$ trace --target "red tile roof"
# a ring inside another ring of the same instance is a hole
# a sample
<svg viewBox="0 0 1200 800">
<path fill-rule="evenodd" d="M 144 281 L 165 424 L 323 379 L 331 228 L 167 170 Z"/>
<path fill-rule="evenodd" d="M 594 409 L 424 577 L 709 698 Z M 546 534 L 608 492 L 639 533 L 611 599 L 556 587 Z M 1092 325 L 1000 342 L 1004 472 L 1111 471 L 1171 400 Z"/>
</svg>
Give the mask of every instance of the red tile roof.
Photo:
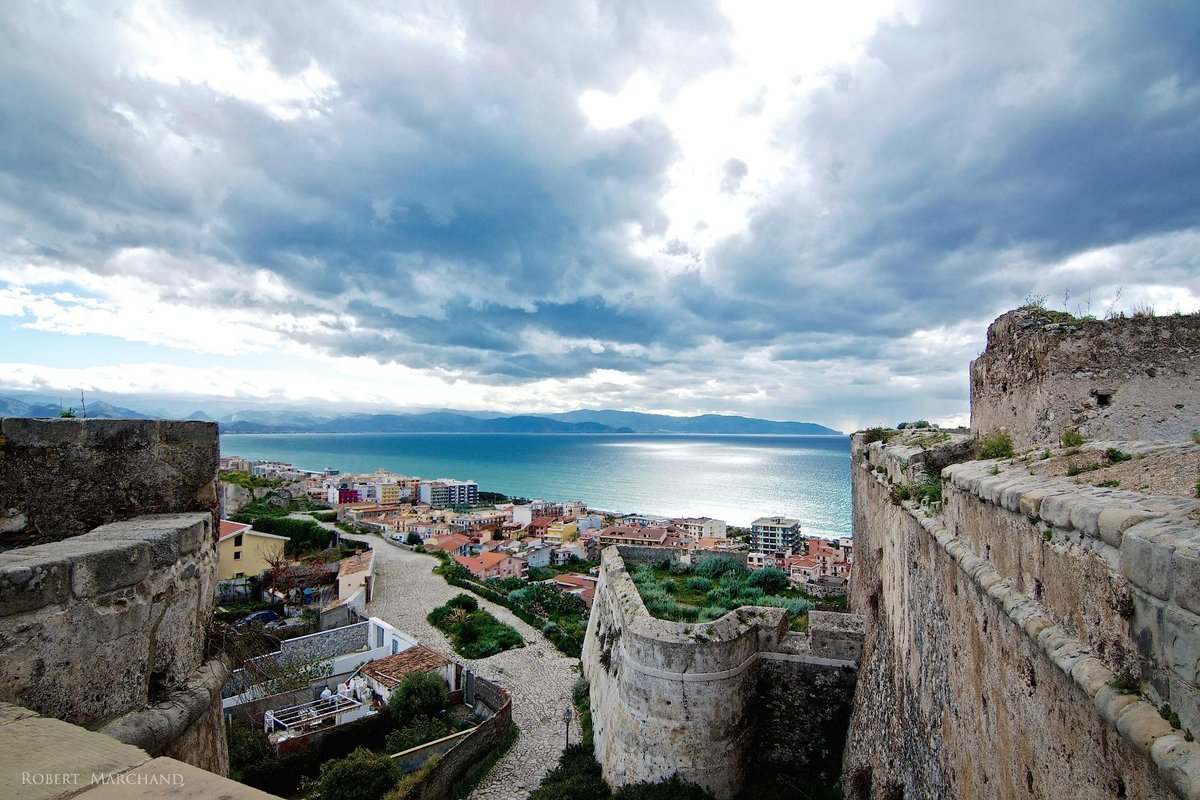
<svg viewBox="0 0 1200 800">
<path fill-rule="evenodd" d="M 368 550 L 346 558 L 338 562 L 338 576 L 342 577 L 365 571 L 369 571 L 372 566 L 374 558 L 374 550 Z"/>
<path fill-rule="evenodd" d="M 470 543 L 471 539 L 459 533 L 447 536 L 438 536 L 438 543 L 426 545 L 427 547 L 452 552 Z"/>
<path fill-rule="evenodd" d="M 250 524 L 239 523 L 223 519 L 219 521 L 218 536 L 218 540 L 223 539 L 229 536 L 245 532 L 251 528 Z"/>
<path fill-rule="evenodd" d="M 387 688 L 392 688 L 400 683 L 406 675 L 416 672 L 426 672 L 454 663 L 445 657 L 424 645 L 418 645 L 401 652 L 369 663 L 363 666 L 362 673 L 372 678 Z"/>
</svg>

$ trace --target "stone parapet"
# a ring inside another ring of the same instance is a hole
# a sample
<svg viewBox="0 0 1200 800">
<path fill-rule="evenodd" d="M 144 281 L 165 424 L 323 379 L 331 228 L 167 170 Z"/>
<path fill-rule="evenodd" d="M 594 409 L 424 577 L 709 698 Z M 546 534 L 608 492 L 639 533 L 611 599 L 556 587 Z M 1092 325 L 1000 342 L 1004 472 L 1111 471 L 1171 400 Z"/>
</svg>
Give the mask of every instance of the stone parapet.
<svg viewBox="0 0 1200 800">
<path fill-rule="evenodd" d="M 218 506 L 217 488 L 218 440 L 216 423 L 188 421 L 0 418 L 0 549 L 56 541 L 80 535 L 103 524 L 155 513 L 203 511 L 215 516 Z"/>
<path fill-rule="evenodd" d="M 1067 479 L 1040 477 L 1004 461 L 971 461 L 944 468 L 942 502 L 925 506 L 897 500 L 891 485 L 916 476 L 909 452 L 880 442 L 866 445 L 858 434 L 852 447 L 857 563 L 853 574 L 852 603 L 867 615 L 868 636 L 846 763 L 848 797 L 861 798 L 898 786 L 919 796 L 966 796 L 985 787 L 989 797 L 1025 797 L 1026 783 L 1053 797 L 1059 780 L 1077 796 L 1200 797 L 1200 751 L 1183 728 L 1200 729 L 1195 680 L 1200 650 L 1200 620 L 1188 609 L 1192 542 L 1200 541 L 1200 502 L 1078 485 Z M 1166 701 L 1179 716 L 1176 729 L 1158 709 Z M 1063 752 L 1052 745 L 1065 737 L 1077 743 Z M 1143 693 L 1122 694 L 1141 679 Z M 896 727 L 880 734 L 881 717 Z M 920 738 L 936 732 L 936 743 Z"/>
</svg>

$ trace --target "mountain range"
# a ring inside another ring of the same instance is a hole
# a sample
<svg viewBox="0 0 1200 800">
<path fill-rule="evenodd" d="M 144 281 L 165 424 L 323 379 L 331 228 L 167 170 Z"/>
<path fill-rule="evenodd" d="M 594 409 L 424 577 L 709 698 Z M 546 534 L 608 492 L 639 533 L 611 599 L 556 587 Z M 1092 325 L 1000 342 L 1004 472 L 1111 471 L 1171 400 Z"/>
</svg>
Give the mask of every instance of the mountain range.
<svg viewBox="0 0 1200 800">
<path fill-rule="evenodd" d="M 86 417 L 111 419 L 179 418 L 218 421 L 222 433 L 669 433 L 722 434 L 833 435 L 841 432 L 814 423 L 773 421 L 737 416 L 709 414 L 687 417 L 609 410 L 578 410 L 562 413 L 506 415 L 446 410 L 418 413 L 356 413 L 325 415 L 297 409 L 253 409 L 212 416 L 201 409 L 185 416 L 158 412 L 143 412 L 97 400 L 86 404 Z M 64 408 L 57 403 L 0 396 L 0 417 L 58 417 Z M 84 416 L 83 407 L 73 407 L 76 416 Z"/>
</svg>

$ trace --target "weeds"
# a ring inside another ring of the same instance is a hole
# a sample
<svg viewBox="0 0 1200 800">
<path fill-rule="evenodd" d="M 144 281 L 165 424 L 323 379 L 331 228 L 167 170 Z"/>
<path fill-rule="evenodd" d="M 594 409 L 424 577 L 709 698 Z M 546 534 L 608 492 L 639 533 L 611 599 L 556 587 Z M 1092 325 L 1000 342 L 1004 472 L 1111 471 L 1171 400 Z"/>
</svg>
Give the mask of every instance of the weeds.
<svg viewBox="0 0 1200 800">
<path fill-rule="evenodd" d="M 1107 683 L 1110 687 L 1123 694 L 1140 694 L 1141 690 L 1141 684 L 1139 679 L 1127 667 L 1120 672 L 1116 674 L 1112 680 Z"/>
<path fill-rule="evenodd" d="M 1177 712 L 1173 710 L 1170 704 L 1164 703 L 1159 709 L 1160 716 L 1170 724 L 1174 729 L 1182 729 L 1183 727 L 1179 716 Z"/>
<path fill-rule="evenodd" d="M 1014 454 L 1013 440 L 1007 433 L 997 432 L 983 437 L 980 446 L 980 457 L 984 459 L 1012 458 Z"/>
<path fill-rule="evenodd" d="M 1114 447 L 1110 447 L 1105 450 L 1104 456 L 1110 463 L 1114 464 L 1132 460 L 1133 456 Z"/>
<path fill-rule="evenodd" d="M 1051 458 L 1052 454 L 1049 448 L 1046 448 L 1042 453 L 1039 460 L 1046 460 Z"/>
<path fill-rule="evenodd" d="M 1193 443 L 1200 444 L 1200 428 L 1196 428 L 1191 431 L 1191 439 Z"/>
<path fill-rule="evenodd" d="M 1115 479 L 1111 479 L 1098 482 L 1092 485 L 1098 488 L 1118 488 L 1120 484 L 1120 481 Z"/>
<path fill-rule="evenodd" d="M 1084 444 L 1085 440 L 1081 433 L 1076 430 L 1070 430 L 1064 432 L 1061 437 L 1061 444 L 1065 447 L 1078 447 Z"/>
<path fill-rule="evenodd" d="M 1100 469 L 1104 466 L 1097 462 L 1089 462 L 1082 464 L 1073 462 L 1068 465 L 1066 473 L 1069 477 Z"/>
<path fill-rule="evenodd" d="M 864 431 L 864 436 L 863 440 L 864 444 L 870 444 L 877 441 L 886 443 L 896 435 L 896 431 L 881 426 L 877 426 Z"/>
</svg>

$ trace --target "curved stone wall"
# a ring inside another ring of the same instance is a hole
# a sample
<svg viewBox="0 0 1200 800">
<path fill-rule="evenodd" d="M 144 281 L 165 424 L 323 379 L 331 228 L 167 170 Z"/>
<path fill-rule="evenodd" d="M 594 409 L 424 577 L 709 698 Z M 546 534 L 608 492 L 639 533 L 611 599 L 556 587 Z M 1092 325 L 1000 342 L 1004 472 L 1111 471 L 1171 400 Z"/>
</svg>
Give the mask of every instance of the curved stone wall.
<svg viewBox="0 0 1200 800">
<path fill-rule="evenodd" d="M 778 663 L 779 674 L 793 675 L 793 664 L 820 669 L 852 669 L 854 662 L 811 655 L 808 636 L 789 634 L 787 613 L 782 609 L 744 607 L 709 623 L 685 624 L 650 617 L 616 547 L 603 552 L 600 576 L 582 656 L 584 671 L 589 681 L 596 756 L 608 784 L 617 787 L 643 782 L 659 782 L 675 775 L 704 787 L 720 799 L 733 797 L 742 789 L 758 729 L 759 662 L 766 657 Z M 830 647 L 844 654 L 844 647 L 830 643 Z"/>
</svg>

